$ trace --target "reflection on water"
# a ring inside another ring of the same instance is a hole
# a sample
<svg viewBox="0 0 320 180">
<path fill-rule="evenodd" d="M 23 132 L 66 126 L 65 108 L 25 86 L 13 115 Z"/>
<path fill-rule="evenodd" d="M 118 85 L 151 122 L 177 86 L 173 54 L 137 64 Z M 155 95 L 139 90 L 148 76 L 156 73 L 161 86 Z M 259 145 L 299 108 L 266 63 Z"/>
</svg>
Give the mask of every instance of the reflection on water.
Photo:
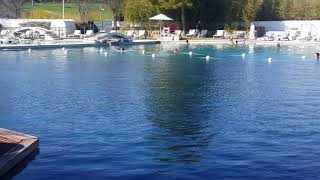
<svg viewBox="0 0 320 180">
<path fill-rule="evenodd" d="M 146 65 L 146 73 L 151 78 L 146 81 L 146 105 L 150 110 L 152 115 L 148 118 L 154 127 L 150 134 L 146 135 L 146 139 L 153 143 L 152 150 L 159 153 L 153 158 L 158 161 L 177 163 L 199 162 L 203 157 L 201 152 L 205 151 L 210 141 L 217 132 L 208 124 L 207 117 L 209 110 L 204 106 L 207 100 L 206 91 L 207 91 L 205 83 L 209 74 L 208 70 L 204 64 L 198 66 L 198 70 L 202 72 L 201 75 L 193 75 L 194 69 L 190 66 L 179 66 L 182 64 L 177 64 L 167 61 L 162 64 L 160 69 L 152 68 L 150 64 Z M 178 60 L 185 61 L 184 56 Z"/>
</svg>

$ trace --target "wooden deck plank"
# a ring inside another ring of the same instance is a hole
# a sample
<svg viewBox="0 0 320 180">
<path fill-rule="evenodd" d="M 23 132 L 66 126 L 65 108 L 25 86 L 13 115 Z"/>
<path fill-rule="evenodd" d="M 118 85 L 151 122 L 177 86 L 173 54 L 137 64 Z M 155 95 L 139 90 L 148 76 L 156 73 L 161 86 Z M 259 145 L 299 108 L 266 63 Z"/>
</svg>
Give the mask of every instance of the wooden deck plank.
<svg viewBox="0 0 320 180">
<path fill-rule="evenodd" d="M 25 158 L 31 153 L 37 149 L 39 145 L 39 139 L 33 136 L 31 136 L 20 133 L 15 132 L 0 128 L 0 177 L 2 176 L 11 169 L 15 167 L 17 165 Z"/>
</svg>

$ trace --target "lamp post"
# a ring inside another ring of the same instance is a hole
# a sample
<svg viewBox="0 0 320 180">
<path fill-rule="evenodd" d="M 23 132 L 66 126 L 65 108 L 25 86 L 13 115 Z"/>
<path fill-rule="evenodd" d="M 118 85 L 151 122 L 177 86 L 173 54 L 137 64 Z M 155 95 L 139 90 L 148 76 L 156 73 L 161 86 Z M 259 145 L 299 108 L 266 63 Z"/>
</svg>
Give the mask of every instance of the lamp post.
<svg viewBox="0 0 320 180">
<path fill-rule="evenodd" d="M 103 7 L 102 9 L 100 5 L 100 15 L 101 28 L 103 31 L 103 25 L 102 16 L 102 12 L 101 11 L 105 11 L 105 9 Z"/>
<path fill-rule="evenodd" d="M 62 7 L 63 5 L 62 10 L 62 17 L 64 20 L 65 16 L 65 0 L 62 0 Z"/>
</svg>

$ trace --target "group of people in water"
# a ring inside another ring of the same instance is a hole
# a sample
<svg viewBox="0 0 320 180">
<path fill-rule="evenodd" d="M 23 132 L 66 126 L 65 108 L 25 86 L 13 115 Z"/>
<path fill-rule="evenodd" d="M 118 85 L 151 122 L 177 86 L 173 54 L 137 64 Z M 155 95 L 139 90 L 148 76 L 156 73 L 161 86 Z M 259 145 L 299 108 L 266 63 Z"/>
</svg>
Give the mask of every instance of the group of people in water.
<svg viewBox="0 0 320 180">
<path fill-rule="evenodd" d="M 320 53 L 316 52 L 318 53 L 314 53 L 313 56 L 314 60 L 315 60 L 319 61 L 320 59 Z M 279 43 L 277 43 L 277 48 L 280 48 L 281 46 L 281 44 Z M 303 56 L 304 58 L 306 57 L 304 56 Z"/>
<path fill-rule="evenodd" d="M 313 58 L 318 61 L 320 60 L 320 53 L 316 52 L 318 53 L 315 53 L 313 54 Z M 125 48 L 124 47 L 120 47 L 116 50 L 119 51 L 120 53 L 124 53 L 125 52 Z M 172 49 L 172 52 L 175 54 L 179 52 L 179 49 L 176 47 Z M 277 43 L 277 47 L 280 48 L 281 46 L 281 44 L 279 43 Z M 189 44 L 189 41 L 187 40 L 186 39 L 186 43 Z M 234 43 L 238 44 L 238 41 L 237 41 Z"/>
</svg>

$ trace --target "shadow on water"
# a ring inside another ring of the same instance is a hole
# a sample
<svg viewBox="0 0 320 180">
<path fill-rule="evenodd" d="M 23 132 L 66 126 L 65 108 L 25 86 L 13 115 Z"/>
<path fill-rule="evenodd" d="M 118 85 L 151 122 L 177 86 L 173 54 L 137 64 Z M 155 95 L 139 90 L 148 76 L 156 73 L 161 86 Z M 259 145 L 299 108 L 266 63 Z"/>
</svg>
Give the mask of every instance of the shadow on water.
<svg viewBox="0 0 320 180">
<path fill-rule="evenodd" d="M 209 145 L 210 141 L 218 132 L 210 124 L 209 120 L 210 108 L 206 105 L 208 100 L 206 93 L 208 88 L 205 84 L 209 75 L 209 71 L 205 63 L 194 64 L 182 58 L 172 62 L 168 61 L 161 63 L 160 67 L 146 67 L 146 72 L 149 76 L 146 87 L 146 105 L 151 112 L 149 119 L 152 126 L 152 131 L 144 138 L 152 144 L 150 149 L 154 152 L 155 156 L 153 157 L 156 162 L 171 163 L 195 163 L 201 161 Z"/>
<path fill-rule="evenodd" d="M 39 155 L 40 151 L 38 147 L 37 149 L 30 154 L 25 158 L 17 165 L 3 176 L 1 177 L 0 178 L 2 180 L 9 180 L 14 179 L 14 177 L 22 172 L 29 164 L 31 162 L 34 160 L 35 160 L 36 156 Z"/>
</svg>

